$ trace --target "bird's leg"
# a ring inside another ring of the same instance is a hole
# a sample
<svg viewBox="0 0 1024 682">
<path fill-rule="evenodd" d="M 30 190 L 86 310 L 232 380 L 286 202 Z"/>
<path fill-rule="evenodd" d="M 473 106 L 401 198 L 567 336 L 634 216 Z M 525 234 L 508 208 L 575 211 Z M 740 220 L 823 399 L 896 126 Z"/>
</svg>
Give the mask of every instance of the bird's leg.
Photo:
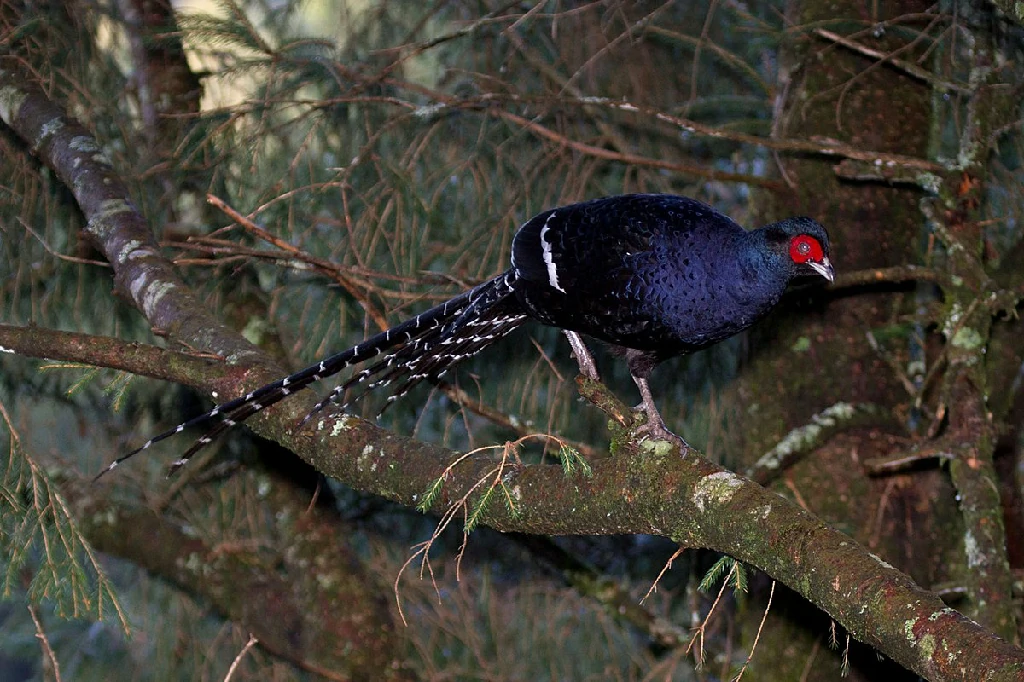
<svg viewBox="0 0 1024 682">
<path fill-rule="evenodd" d="M 599 380 L 594 360 L 584 343 L 577 333 L 569 330 L 563 330 L 563 331 L 571 346 L 579 367 L 580 373 L 584 376 L 594 381 Z"/>
<path fill-rule="evenodd" d="M 639 426 L 635 429 L 636 433 L 643 434 L 652 439 L 679 443 L 684 450 L 691 449 L 688 443 L 682 438 L 668 429 L 656 406 L 646 378 L 634 374 L 632 377 L 638 388 L 641 395 L 642 402 L 640 407 L 646 415 L 646 423 Z"/>
<path fill-rule="evenodd" d="M 639 390 L 642 401 L 640 407 L 646 415 L 646 422 L 635 429 L 635 433 L 644 435 L 654 440 L 660 439 L 679 444 L 684 451 L 691 449 L 684 439 L 675 434 L 667 428 L 658 410 L 651 393 L 647 379 L 654 367 L 660 360 L 658 354 L 634 349 L 625 349 L 625 355 L 631 375 Z"/>
</svg>

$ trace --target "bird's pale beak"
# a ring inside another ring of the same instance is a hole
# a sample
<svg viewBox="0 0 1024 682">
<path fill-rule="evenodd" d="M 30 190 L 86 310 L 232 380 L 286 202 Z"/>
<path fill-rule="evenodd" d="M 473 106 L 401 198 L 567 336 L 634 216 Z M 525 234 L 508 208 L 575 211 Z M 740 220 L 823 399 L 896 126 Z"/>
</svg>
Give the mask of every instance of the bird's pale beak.
<svg viewBox="0 0 1024 682">
<path fill-rule="evenodd" d="M 821 262 L 809 261 L 806 263 L 819 274 L 830 282 L 834 282 L 834 271 L 828 257 L 824 257 Z"/>
</svg>

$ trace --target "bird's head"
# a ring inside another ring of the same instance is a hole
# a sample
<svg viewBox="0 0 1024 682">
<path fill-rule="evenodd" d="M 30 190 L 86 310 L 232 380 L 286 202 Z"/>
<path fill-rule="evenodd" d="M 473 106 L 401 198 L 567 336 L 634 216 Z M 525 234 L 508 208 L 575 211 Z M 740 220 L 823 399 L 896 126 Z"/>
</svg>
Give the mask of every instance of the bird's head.
<svg viewBox="0 0 1024 682">
<path fill-rule="evenodd" d="M 792 276 L 809 275 L 820 275 L 830 282 L 834 281 L 834 271 L 829 256 L 829 240 L 827 232 L 818 222 L 806 217 L 796 217 L 784 220 L 762 228 L 769 249 L 776 260 L 782 261 L 782 265 Z"/>
</svg>

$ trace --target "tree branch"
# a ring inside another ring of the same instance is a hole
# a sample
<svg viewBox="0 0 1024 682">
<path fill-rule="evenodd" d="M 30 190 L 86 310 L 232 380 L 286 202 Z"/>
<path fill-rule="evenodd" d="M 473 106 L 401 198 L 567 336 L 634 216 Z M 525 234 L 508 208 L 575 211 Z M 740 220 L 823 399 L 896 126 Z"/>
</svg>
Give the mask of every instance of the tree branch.
<svg viewBox="0 0 1024 682">
<path fill-rule="evenodd" d="M 0 324 L 0 353 L 7 352 L 30 357 L 82 363 L 99 367 L 119 370 L 153 378 L 197 387 L 214 377 L 230 374 L 224 362 L 215 362 L 209 354 L 185 353 L 145 344 L 126 342 L 115 338 L 65 332 L 33 326 L 25 327 Z"/>
<path fill-rule="evenodd" d="M 640 451 L 626 442 L 615 456 L 594 461 L 592 477 L 567 480 L 560 466 L 536 465 L 517 467 L 500 483 L 511 492 L 512 508 L 493 503 L 480 510 L 480 521 L 502 531 L 553 534 L 641 533 L 663 535 L 689 547 L 711 547 L 752 565 L 790 586 L 831 615 L 853 634 L 917 673 L 933 680 L 961 679 L 1016 680 L 1024 671 L 1024 653 L 956 612 L 852 540 L 781 497 L 698 456 Z M 142 218 L 131 209 L 126 193 L 87 133 L 45 101 L 42 94 L 6 70 L 0 71 L 0 116 L 22 135 L 73 191 L 89 220 L 88 232 L 114 266 L 117 281 L 155 326 L 166 328 L 178 341 L 256 363 L 232 381 L 202 377 L 206 389 L 233 396 L 279 377 L 280 369 L 205 312 L 157 252 Z M 301 430 L 294 429 L 303 408 L 299 399 L 270 408 L 250 422 L 253 430 L 288 447 L 320 471 L 356 488 L 414 507 L 447 469 L 449 474 L 431 509 L 442 513 L 448 500 L 462 499 L 493 467 L 493 460 L 477 456 L 451 467 L 458 453 L 393 434 L 349 415 L 325 414 Z"/>
<path fill-rule="evenodd" d="M 927 83 L 935 89 L 968 95 L 973 92 L 970 87 L 936 77 L 932 72 L 907 61 L 896 58 L 886 52 L 868 47 L 847 37 L 822 28 L 815 28 L 812 33 L 826 40 L 842 46 L 856 53 L 873 58 L 882 63 L 888 64 L 915 78 Z"/>
<path fill-rule="evenodd" d="M 260 528 L 267 537 L 226 539 L 216 542 L 148 507 L 126 505 L 109 499 L 109 487 L 63 480 L 61 488 L 74 505 L 81 528 L 93 546 L 103 552 L 126 559 L 211 604 L 215 611 L 252 632 L 264 649 L 302 668 L 331 680 L 364 679 L 402 679 L 403 671 L 391 663 L 401 660 L 396 634 L 386 606 L 383 585 L 368 589 L 374 582 L 345 543 L 335 541 L 346 525 L 332 515 L 310 507 L 308 495 L 284 481 L 250 471 L 235 485 L 259 487 L 260 495 L 248 495 L 264 509 L 262 518 L 275 520 L 271 528 Z"/>
<path fill-rule="evenodd" d="M 34 153 L 53 171 L 73 194 L 87 221 L 86 232 L 114 269 L 114 281 L 119 291 L 130 298 L 154 328 L 164 330 L 173 338 L 203 338 L 205 347 L 220 355 L 229 356 L 235 361 L 250 359 L 270 360 L 210 314 L 161 255 L 150 228 L 134 206 L 126 187 L 89 131 L 57 107 L 35 83 L 7 63 L 0 67 L 0 118 L 32 148 Z"/>
<path fill-rule="evenodd" d="M 791 502 L 698 456 L 644 456 L 635 449 L 593 462 L 593 477 L 567 480 L 559 466 L 527 465 L 505 483 L 517 503 L 513 511 L 495 503 L 483 510 L 481 521 L 499 530 L 544 534 L 596 534 L 638 533 L 664 535 L 687 547 L 705 547 L 724 552 L 765 572 L 788 585 L 835 618 L 855 636 L 928 679 L 1015 679 L 1024 672 L 1024 653 L 953 610 L 842 533 L 832 530 Z M 316 421 L 317 436 L 304 431 L 284 437 L 281 442 L 329 476 L 406 505 L 416 505 L 458 453 L 390 434 L 366 422 L 344 415 L 331 415 Z M 460 499 L 493 465 L 492 459 L 474 458 L 453 469 L 433 510 L 444 512 L 444 500 Z"/>
<path fill-rule="evenodd" d="M 657 456 L 624 446 L 617 456 L 593 461 L 593 477 L 567 480 L 559 465 L 527 465 L 505 482 L 517 503 L 513 511 L 494 503 L 483 509 L 481 521 L 499 530 L 541 534 L 605 534 L 636 533 L 664 535 L 687 547 L 705 547 L 723 552 L 764 571 L 788 585 L 827 612 L 852 633 L 915 672 L 934 680 L 959 679 L 963 670 L 970 680 L 992 671 L 991 680 L 1014 679 L 1024 671 L 1024 653 L 957 613 L 903 574 L 885 564 L 847 536 L 833 530 L 791 502 L 698 456 Z M 325 415 L 309 428 L 293 431 L 300 414 L 287 402 L 266 411 L 266 416 L 251 425 L 258 434 L 279 441 L 322 472 L 351 486 L 409 506 L 416 506 L 458 453 L 390 433 L 349 415 Z M 494 465 L 490 458 L 476 456 L 453 468 L 432 510 L 442 514 L 447 500 L 460 499 Z M 247 374 L 238 392 L 260 383 L 254 372 Z"/>
</svg>

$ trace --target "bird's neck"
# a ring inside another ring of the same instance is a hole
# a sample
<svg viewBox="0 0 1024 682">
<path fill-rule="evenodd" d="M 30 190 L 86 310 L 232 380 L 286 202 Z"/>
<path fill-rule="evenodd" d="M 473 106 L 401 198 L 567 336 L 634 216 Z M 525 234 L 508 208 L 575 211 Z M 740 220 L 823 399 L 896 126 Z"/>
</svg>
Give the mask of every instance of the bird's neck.
<svg viewBox="0 0 1024 682">
<path fill-rule="evenodd" d="M 787 286 L 790 276 L 788 268 L 780 266 L 771 246 L 766 238 L 764 228 L 744 233 L 737 246 L 737 292 L 749 299 L 770 300 L 772 305 L 776 302 Z"/>
</svg>

